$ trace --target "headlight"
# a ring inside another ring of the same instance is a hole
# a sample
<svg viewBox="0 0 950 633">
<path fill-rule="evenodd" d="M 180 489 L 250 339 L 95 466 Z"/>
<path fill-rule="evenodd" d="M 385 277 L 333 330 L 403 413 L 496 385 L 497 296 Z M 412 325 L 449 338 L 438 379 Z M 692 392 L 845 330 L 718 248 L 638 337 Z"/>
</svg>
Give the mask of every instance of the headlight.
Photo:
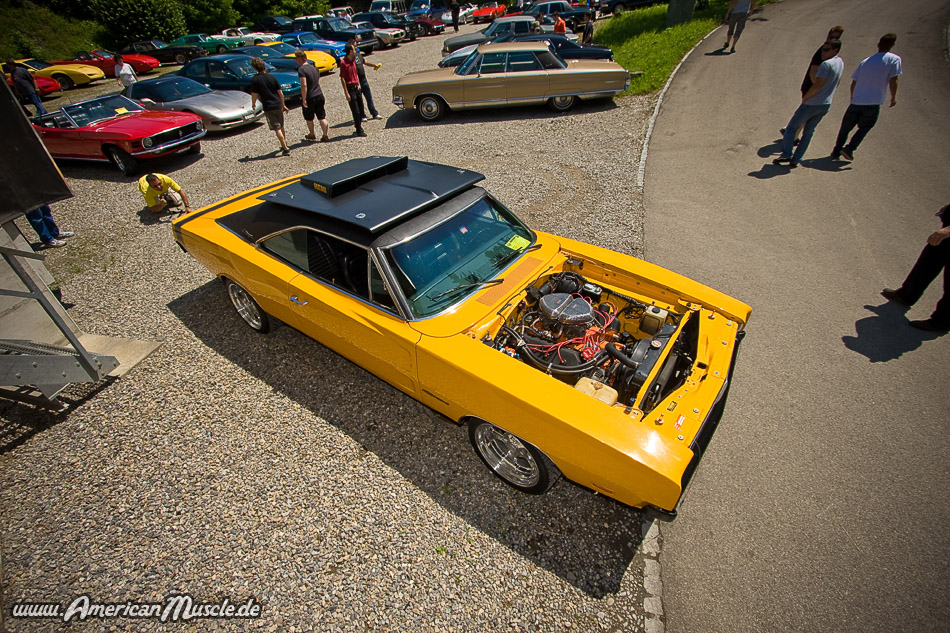
<svg viewBox="0 0 950 633">
<path fill-rule="evenodd" d="M 287 91 L 291 90 L 292 86 L 289 84 L 282 84 L 280 87 L 282 91 Z"/>
<path fill-rule="evenodd" d="M 142 144 L 144 148 L 151 148 L 153 145 L 153 141 L 154 140 L 149 137 L 147 137 L 142 140 Z"/>
<path fill-rule="evenodd" d="M 203 128 L 203 124 L 202 120 L 199 119 L 196 123 L 196 127 L 197 131 L 201 131 Z"/>
</svg>

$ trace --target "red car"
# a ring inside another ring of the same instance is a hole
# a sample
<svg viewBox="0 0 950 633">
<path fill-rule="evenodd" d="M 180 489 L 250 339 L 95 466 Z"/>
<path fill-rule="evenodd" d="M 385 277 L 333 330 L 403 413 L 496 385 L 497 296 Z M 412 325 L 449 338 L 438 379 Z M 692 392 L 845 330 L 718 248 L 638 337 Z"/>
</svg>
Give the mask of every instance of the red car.
<svg viewBox="0 0 950 633">
<path fill-rule="evenodd" d="M 96 67 L 103 71 L 106 77 L 115 77 L 115 64 L 113 60 L 115 53 L 100 49 L 89 51 L 78 51 L 71 60 L 58 60 L 50 63 L 57 64 L 83 64 Z M 156 58 L 150 56 L 137 54 L 123 54 L 123 60 L 132 66 L 136 73 L 140 75 L 150 72 L 159 67 L 160 63 Z"/>
<path fill-rule="evenodd" d="M 55 112 L 31 118 L 33 125 L 52 156 L 57 159 L 77 159 L 97 161 L 110 161 L 128 176 L 138 172 L 138 161 L 185 151 L 200 153 L 200 139 L 206 132 L 199 116 L 191 113 L 164 111 L 148 111 L 135 102 L 121 95 L 109 95 L 65 106 Z"/>
<path fill-rule="evenodd" d="M 500 2 L 492 2 L 483 3 L 473 13 L 473 23 L 486 22 L 491 22 L 498 17 L 504 16 L 506 12 L 506 5 Z"/>
<path fill-rule="evenodd" d="M 54 79 L 36 75 L 32 78 L 34 78 L 38 95 L 42 98 L 54 92 L 59 91 L 62 89 L 61 85 Z M 12 90 L 13 82 L 11 77 L 7 76 L 8 85 L 10 85 Z"/>
</svg>

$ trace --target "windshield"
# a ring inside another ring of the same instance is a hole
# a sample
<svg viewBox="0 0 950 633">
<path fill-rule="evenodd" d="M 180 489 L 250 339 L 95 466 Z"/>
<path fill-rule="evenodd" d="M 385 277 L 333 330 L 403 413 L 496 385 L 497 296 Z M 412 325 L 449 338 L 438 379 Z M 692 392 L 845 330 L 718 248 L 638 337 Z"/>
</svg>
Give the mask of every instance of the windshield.
<svg viewBox="0 0 950 633">
<path fill-rule="evenodd" d="M 347 30 L 352 29 L 352 24 L 345 20 L 341 18 L 332 18 L 326 21 L 332 29 L 337 30 Z"/>
<path fill-rule="evenodd" d="M 318 44 L 320 41 L 316 36 L 311 33 L 304 33 L 298 37 L 300 44 Z"/>
<path fill-rule="evenodd" d="M 244 58 L 228 60 L 225 64 L 229 70 L 236 74 L 237 78 L 242 78 L 251 77 L 257 73 L 251 65 L 251 57 L 244 57 Z"/>
<path fill-rule="evenodd" d="M 533 243 L 535 235 L 509 211 L 492 198 L 482 198 L 459 214 L 404 243 L 386 250 L 385 255 L 397 278 L 414 316 L 420 318 L 433 315 L 458 302 L 493 280 Z"/>
<path fill-rule="evenodd" d="M 422 0 L 414 0 L 410 6 L 410 10 L 419 9 L 429 9 L 429 2 Z"/>
<path fill-rule="evenodd" d="M 90 125 L 99 121 L 110 119 L 129 112 L 135 112 L 145 110 L 140 105 L 123 96 L 117 95 L 111 95 L 76 104 L 64 106 L 61 110 L 70 117 L 80 127 Z"/>
<path fill-rule="evenodd" d="M 151 42 L 154 47 L 159 49 L 162 48 L 168 47 L 168 44 L 162 41 L 156 40 L 152 40 Z"/>
<path fill-rule="evenodd" d="M 263 48 L 269 48 L 276 51 L 282 55 L 290 55 L 295 53 L 295 48 L 288 44 L 280 42 L 282 43 L 276 43 L 268 47 Z M 301 39 L 302 44 L 304 39 Z"/>
<path fill-rule="evenodd" d="M 169 102 L 210 93 L 211 89 L 195 81 L 182 77 L 169 81 L 155 84 L 153 88 L 160 101 L 165 102 Z M 142 82 L 141 83 L 146 84 L 149 82 Z"/>
<path fill-rule="evenodd" d="M 115 53 L 106 50 L 100 49 L 95 49 L 90 52 L 94 55 L 101 57 L 110 58 L 114 57 Z"/>
<path fill-rule="evenodd" d="M 486 29 L 482 31 L 485 35 L 490 36 L 498 33 L 502 33 L 507 31 L 511 29 L 513 23 L 509 22 L 503 22 L 495 21 Z"/>
<path fill-rule="evenodd" d="M 281 58 L 284 56 L 278 51 L 274 50 L 270 47 L 258 46 L 250 46 L 237 49 L 254 57 L 259 57 L 263 59 L 270 59 Z"/>
<path fill-rule="evenodd" d="M 23 65 L 36 70 L 39 70 L 47 68 L 51 66 L 51 64 L 45 62 L 41 62 L 34 59 L 22 61 Z"/>
</svg>

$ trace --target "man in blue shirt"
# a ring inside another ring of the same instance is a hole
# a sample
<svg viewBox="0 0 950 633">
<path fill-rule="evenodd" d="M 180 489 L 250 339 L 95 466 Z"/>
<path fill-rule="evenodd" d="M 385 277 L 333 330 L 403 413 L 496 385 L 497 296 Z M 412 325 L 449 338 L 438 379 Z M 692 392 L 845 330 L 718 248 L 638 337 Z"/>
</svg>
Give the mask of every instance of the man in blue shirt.
<svg viewBox="0 0 950 633">
<path fill-rule="evenodd" d="M 843 61 L 838 56 L 841 46 L 840 40 L 829 40 L 821 47 L 822 62 L 818 69 L 814 83 L 802 97 L 802 103 L 786 126 L 781 148 L 781 155 L 772 162 L 777 165 L 786 164 L 792 168 L 797 167 L 805 153 L 816 128 L 821 119 L 826 115 L 830 108 L 835 90 L 843 73 Z M 793 148 L 796 132 L 801 126 L 802 136 L 797 148 Z"/>
</svg>

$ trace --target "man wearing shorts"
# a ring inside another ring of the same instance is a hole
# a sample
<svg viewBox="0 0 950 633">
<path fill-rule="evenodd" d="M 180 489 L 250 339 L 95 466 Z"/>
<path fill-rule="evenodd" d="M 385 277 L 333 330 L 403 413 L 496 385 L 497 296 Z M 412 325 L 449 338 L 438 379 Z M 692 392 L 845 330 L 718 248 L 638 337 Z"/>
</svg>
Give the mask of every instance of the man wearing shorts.
<svg viewBox="0 0 950 633">
<path fill-rule="evenodd" d="M 328 123 L 325 110 L 325 98 L 319 83 L 319 72 L 313 64 L 308 63 L 306 53 L 299 49 L 295 53 L 295 60 L 298 65 L 298 74 L 301 85 L 301 94 L 304 95 L 302 111 L 310 133 L 304 137 L 308 141 L 316 141 L 314 126 L 314 117 L 319 121 L 322 131 L 321 142 L 328 142 Z"/>
<path fill-rule="evenodd" d="M 285 104 L 284 96 L 278 80 L 272 75 L 266 73 L 265 63 L 261 58 L 253 57 L 250 64 L 258 72 L 251 80 L 250 88 L 252 99 L 252 108 L 256 108 L 256 103 L 260 99 L 269 128 L 274 131 L 281 145 L 281 152 L 284 157 L 291 154 L 286 142 L 284 131 L 284 113 L 289 111 Z"/>
<path fill-rule="evenodd" d="M 726 14 L 725 19 L 729 26 L 726 41 L 722 48 L 727 49 L 732 41 L 730 52 L 735 52 L 735 46 L 744 28 L 747 17 L 755 10 L 756 0 L 732 0 Z"/>
</svg>

